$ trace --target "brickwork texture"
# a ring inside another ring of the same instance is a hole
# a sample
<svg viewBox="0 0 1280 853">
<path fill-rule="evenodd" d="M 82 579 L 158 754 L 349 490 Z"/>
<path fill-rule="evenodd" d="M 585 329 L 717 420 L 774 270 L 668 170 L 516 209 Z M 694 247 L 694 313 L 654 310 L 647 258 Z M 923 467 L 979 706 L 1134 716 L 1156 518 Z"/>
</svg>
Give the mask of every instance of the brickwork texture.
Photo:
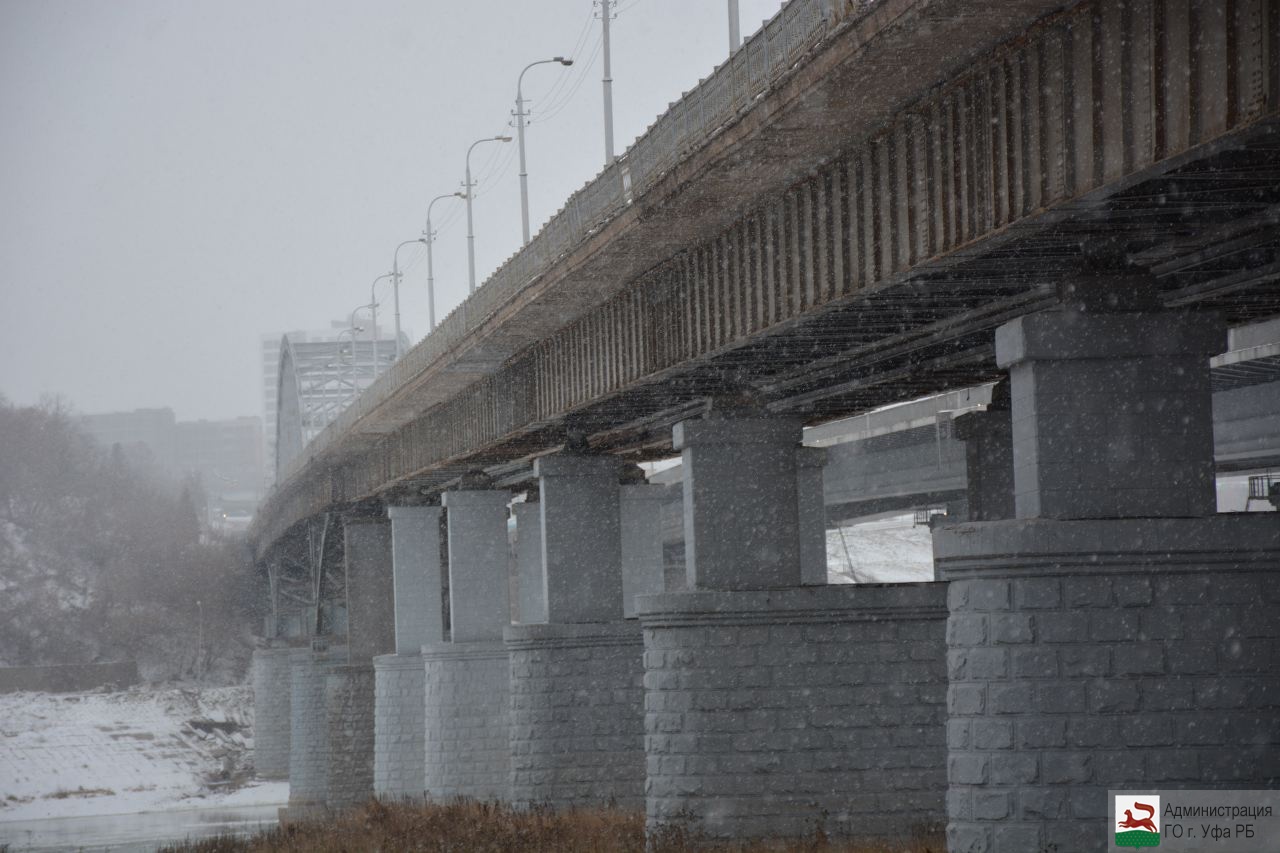
<svg viewBox="0 0 1280 853">
<path fill-rule="evenodd" d="M 292 649 L 286 648 L 261 648 L 254 650 L 252 664 L 252 681 L 254 700 L 254 766 L 257 777 L 264 779 L 288 779 L 290 760 L 292 687 L 291 672 Z"/>
<path fill-rule="evenodd" d="M 510 661 L 510 707 L 511 799 L 518 804 L 545 803 L 556 807 L 597 806 L 612 803 L 633 811 L 644 807 L 644 778 L 643 647 L 640 625 L 633 622 L 512 626 L 505 632 Z"/>
<path fill-rule="evenodd" d="M 836 836 L 898 838 L 918 824 L 940 825 L 944 816 L 946 671 L 944 663 L 945 585 L 921 584 L 811 587 L 761 591 L 675 593 L 640 597 L 638 606 L 644 629 L 646 792 L 648 826 L 690 821 L 713 836 L 731 837 L 804 835 L 820 828 Z"/>
<path fill-rule="evenodd" d="M 373 796 L 374 732 L 374 669 L 370 663 L 336 665 L 329 669 L 325 680 L 324 703 L 329 743 L 326 805 L 331 809 L 349 808 L 369 800 Z"/>
<path fill-rule="evenodd" d="M 1100 850 L 1106 847 L 1107 788 L 1274 787 L 1280 782 L 1280 619 L 1276 618 L 1280 595 L 1280 528 L 1271 517 L 1257 515 L 1198 519 L 1002 522 L 959 526 L 935 532 L 935 558 L 950 583 L 948 628 L 948 837 L 952 853 Z"/>
<path fill-rule="evenodd" d="M 424 795 L 425 674 L 424 664 L 420 655 L 388 655 L 375 658 L 375 709 L 374 790 L 378 797 L 391 799 L 420 798 Z"/>
<path fill-rule="evenodd" d="M 325 696 L 327 656 L 307 648 L 293 650 L 291 656 L 291 737 L 289 775 L 290 790 L 289 808 L 323 805 L 327 798 L 328 750 L 329 746 Z"/>
<path fill-rule="evenodd" d="M 509 752 L 508 715 L 509 664 L 505 646 L 501 643 L 474 642 L 423 646 L 425 686 L 424 697 L 424 784 L 427 797 L 438 800 L 461 796 L 483 799 L 508 799 Z"/>
</svg>

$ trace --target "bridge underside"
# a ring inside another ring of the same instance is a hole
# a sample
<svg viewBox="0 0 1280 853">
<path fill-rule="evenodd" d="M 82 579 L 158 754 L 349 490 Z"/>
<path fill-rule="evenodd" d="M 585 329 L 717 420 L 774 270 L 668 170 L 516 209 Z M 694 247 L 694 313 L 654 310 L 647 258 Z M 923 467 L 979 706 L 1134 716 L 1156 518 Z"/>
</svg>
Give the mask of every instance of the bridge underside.
<svg viewBox="0 0 1280 853">
<path fill-rule="evenodd" d="M 1132 185 L 1008 227 L 997 236 L 810 317 L 801 318 L 746 344 L 724 347 L 706 357 L 532 426 L 483 451 L 408 479 L 404 485 L 416 490 L 441 491 L 469 469 L 484 468 L 511 481 L 528 469 L 531 459 L 564 443 L 567 430 L 583 432 L 594 447 L 642 460 L 672 455 L 670 425 L 701 412 L 713 396 L 748 393 L 776 412 L 800 414 L 811 424 L 847 416 L 892 403 L 998 379 L 993 340 L 995 328 L 1012 317 L 1058 304 L 1060 283 L 1091 269 L 1147 269 L 1156 274 L 1165 305 L 1221 311 L 1232 326 L 1280 314 L 1280 124 L 1272 121 L 1251 129 L 1247 136 L 1221 143 L 1180 167 L 1134 180 Z M 770 283 L 760 274 L 744 276 L 746 287 L 731 298 L 743 306 L 804 301 L 806 295 Z M 703 334 L 715 337 L 714 325 L 733 321 L 708 316 Z M 583 364 L 583 372 L 611 370 L 608 364 Z"/>
<path fill-rule="evenodd" d="M 290 479 L 272 499 L 256 534 L 260 552 L 307 516 L 359 501 L 437 494 L 470 470 L 484 469 L 509 485 L 525 477 L 531 460 L 580 432 L 592 446 L 638 460 L 671 454 L 670 425 L 704 409 L 711 397 L 748 394 L 775 412 L 799 414 L 811 424 L 998 377 L 993 355 L 993 329 L 1011 318 L 1057 304 L 1062 282 L 1085 271 L 1115 272 L 1120 290 L 1127 270 L 1154 274 L 1166 305 L 1220 310 L 1232 325 L 1280 314 L 1280 68 L 1275 3 L 1255 0 L 1228 8 L 1212 3 L 1084 3 L 1042 21 L 977 64 L 905 101 L 879 125 L 832 128 L 832 115 L 854 116 L 875 95 L 855 90 L 860 59 L 869 74 L 902 61 L 937 33 L 910 38 L 855 26 L 817 47 L 808 65 L 826 73 L 805 83 L 802 71 L 709 143 L 714 152 L 681 169 L 596 233 L 560 274 L 537 280 L 507 309 L 509 326 L 527 313 L 533 326 L 562 325 L 518 349 L 486 337 L 393 395 L 381 426 L 376 411 Z M 782 186 L 770 152 L 804 144 L 817 159 L 816 140 L 826 140 L 829 158 Z M 897 3 L 883 9 L 920 7 L 934 28 L 944 26 L 946 3 Z M 625 282 L 607 276 L 651 259 L 656 244 L 665 257 Z M 709 192 L 733 180 L 738 190 L 718 207 Z M 755 173 L 762 193 L 746 200 Z M 728 224 L 706 237 L 707 222 Z M 772 126 L 755 113 L 774 110 Z"/>
</svg>

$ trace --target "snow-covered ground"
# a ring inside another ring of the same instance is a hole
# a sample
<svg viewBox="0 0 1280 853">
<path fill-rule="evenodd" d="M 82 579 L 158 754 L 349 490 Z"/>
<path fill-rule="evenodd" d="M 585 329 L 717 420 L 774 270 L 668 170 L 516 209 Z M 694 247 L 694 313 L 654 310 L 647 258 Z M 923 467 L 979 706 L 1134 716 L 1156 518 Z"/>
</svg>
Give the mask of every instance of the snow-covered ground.
<svg viewBox="0 0 1280 853">
<path fill-rule="evenodd" d="M 68 694 L 20 693 L 0 695 L 0 839 L 6 822 L 179 809 L 283 803 L 287 798 L 287 783 L 255 783 L 251 780 L 252 702 L 248 687 L 205 688 L 139 687 L 127 691 Z"/>
<path fill-rule="evenodd" d="M 931 581 L 933 576 L 931 533 L 927 526 L 913 526 L 913 513 L 878 519 L 827 531 L 827 551 L 829 580 L 834 583 L 877 583 Z"/>
</svg>

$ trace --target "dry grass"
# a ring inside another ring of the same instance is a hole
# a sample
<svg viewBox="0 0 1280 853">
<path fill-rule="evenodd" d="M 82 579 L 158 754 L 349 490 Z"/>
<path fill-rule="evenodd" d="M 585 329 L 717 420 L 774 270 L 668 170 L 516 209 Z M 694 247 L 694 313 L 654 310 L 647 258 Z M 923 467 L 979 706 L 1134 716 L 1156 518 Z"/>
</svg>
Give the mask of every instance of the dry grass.
<svg viewBox="0 0 1280 853">
<path fill-rule="evenodd" d="M 216 838 L 162 849 L 174 853 L 353 853 L 357 851 L 421 851 L 428 853 L 594 853 L 686 853 L 690 851 L 719 851 L 725 853 L 944 853 L 946 847 L 940 835 L 921 835 L 896 843 L 856 843 L 827 840 L 821 833 L 807 839 L 787 842 L 712 843 L 677 828 L 645 841 L 643 814 L 607 809 L 557 812 L 545 809 L 517 810 L 499 803 L 460 802 L 424 805 L 375 802 L 327 820 L 292 824 L 248 838 Z"/>
</svg>

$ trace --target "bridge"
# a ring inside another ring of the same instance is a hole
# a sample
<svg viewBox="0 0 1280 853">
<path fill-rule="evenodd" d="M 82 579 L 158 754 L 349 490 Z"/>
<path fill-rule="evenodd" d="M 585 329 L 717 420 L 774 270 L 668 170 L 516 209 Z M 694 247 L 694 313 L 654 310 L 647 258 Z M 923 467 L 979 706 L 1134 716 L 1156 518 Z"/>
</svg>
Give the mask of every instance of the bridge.
<svg viewBox="0 0 1280 853">
<path fill-rule="evenodd" d="M 1280 750 L 1274 653 L 1280 529 L 1271 513 L 1216 513 L 1211 371 L 1266 372 L 1269 356 L 1224 361 L 1229 333 L 1280 315 L 1280 5 L 1273 0 L 1006 0 L 795 0 L 665 113 L 430 335 L 386 371 L 309 443 L 280 438 L 279 483 L 253 522 L 251 543 L 271 589 L 266 641 L 255 657 L 260 771 L 290 778 L 290 812 L 351 804 L 374 793 L 643 808 L 652 827 L 687 816 L 708 834 L 732 837 L 827 832 L 886 837 L 913 823 L 945 825 L 950 850 L 1098 849 L 1106 836 L 1108 787 L 1273 787 Z M 967 517 L 934 530 L 935 583 L 829 586 L 822 555 L 824 450 L 800 445 L 803 429 L 987 382 L 1001 390 L 963 426 Z M 680 584 L 663 579 L 660 492 L 636 464 L 681 455 L 685 572 Z"/>
</svg>

